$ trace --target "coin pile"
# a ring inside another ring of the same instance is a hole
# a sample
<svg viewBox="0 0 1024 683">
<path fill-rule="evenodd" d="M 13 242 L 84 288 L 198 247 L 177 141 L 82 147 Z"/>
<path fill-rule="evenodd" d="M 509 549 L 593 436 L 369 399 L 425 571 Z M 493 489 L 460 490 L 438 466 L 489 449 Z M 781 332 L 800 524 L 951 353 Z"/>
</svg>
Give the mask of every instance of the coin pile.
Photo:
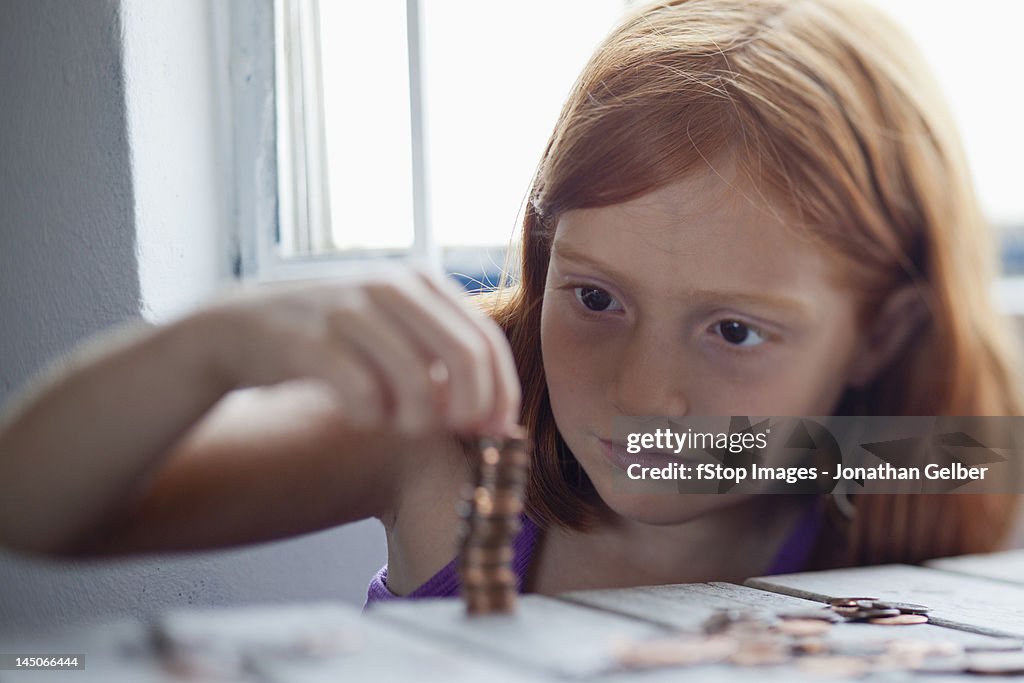
<svg viewBox="0 0 1024 683">
<path fill-rule="evenodd" d="M 927 613 L 929 610 L 927 606 L 911 603 L 887 601 L 869 597 L 844 597 L 832 599 L 829 604 L 832 610 L 846 621 L 861 622 L 865 621 L 880 625 L 911 625 L 928 623 Z"/>
<path fill-rule="evenodd" d="M 522 510 L 530 456 L 529 447 L 524 434 L 511 437 L 481 439 L 480 444 L 480 458 L 475 483 L 466 487 L 459 503 L 459 514 L 462 519 L 458 568 L 463 596 L 468 614 L 511 613 L 516 609 L 517 578 L 512 568 L 514 539 L 521 527 L 520 517 Z"/>
<path fill-rule="evenodd" d="M 620 666 L 631 669 L 718 664 L 746 667 L 756 667 L 792 664 L 805 674 L 828 676 L 857 677 L 876 672 L 1007 674 L 1024 673 L 1024 643 L 1014 639 L 997 639 L 965 646 L 955 640 L 890 638 L 848 640 L 827 638 L 834 625 L 853 621 L 886 626 L 926 623 L 928 607 L 915 604 L 855 597 L 834 599 L 824 607 L 785 612 L 748 609 L 723 609 L 716 612 L 704 622 L 700 633 L 683 632 L 620 644 L 615 655 Z"/>
</svg>

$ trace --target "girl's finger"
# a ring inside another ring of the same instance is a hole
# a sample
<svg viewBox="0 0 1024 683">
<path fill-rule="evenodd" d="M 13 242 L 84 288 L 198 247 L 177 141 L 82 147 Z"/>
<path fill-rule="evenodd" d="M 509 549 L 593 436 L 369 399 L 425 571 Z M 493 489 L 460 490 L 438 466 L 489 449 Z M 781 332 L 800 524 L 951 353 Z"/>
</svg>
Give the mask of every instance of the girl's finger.
<svg viewBox="0 0 1024 683">
<path fill-rule="evenodd" d="M 503 332 L 493 320 L 467 302 L 466 295 L 452 282 L 440 279 L 421 269 L 415 271 L 422 281 L 433 291 L 449 304 L 454 312 L 474 327 L 483 336 L 490 360 L 493 375 L 495 379 L 495 397 L 491 416 L 481 427 L 493 432 L 501 433 L 519 422 L 521 392 L 519 380 L 510 346 Z"/>
<path fill-rule="evenodd" d="M 375 310 L 369 301 L 350 303 L 329 312 L 328 321 L 331 335 L 354 351 L 373 368 L 378 379 L 383 385 L 395 418 L 397 429 L 409 433 L 420 433 L 438 422 L 437 392 L 430 371 L 430 359 L 424 358 L 401 328 Z"/>
<path fill-rule="evenodd" d="M 458 430 L 476 424 L 490 415 L 494 407 L 495 383 L 490 356 L 485 339 L 477 328 L 452 311 L 450 305 L 417 280 L 411 279 L 368 287 L 366 292 L 392 320 L 420 345 L 423 353 L 440 359 L 447 373 L 450 403 L 448 412 L 449 426 Z"/>
</svg>

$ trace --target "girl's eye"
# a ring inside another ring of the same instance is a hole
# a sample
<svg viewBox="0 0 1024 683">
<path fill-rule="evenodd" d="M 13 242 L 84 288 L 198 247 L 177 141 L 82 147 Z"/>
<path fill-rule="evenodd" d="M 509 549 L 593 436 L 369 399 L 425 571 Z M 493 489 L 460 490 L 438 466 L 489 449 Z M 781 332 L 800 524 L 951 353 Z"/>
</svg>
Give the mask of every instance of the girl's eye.
<svg viewBox="0 0 1024 683">
<path fill-rule="evenodd" d="M 719 335 L 728 342 L 733 345 L 740 346 L 755 346 L 765 342 L 764 338 L 756 331 L 752 328 L 740 322 L 733 320 L 726 320 L 717 324 L 716 328 Z"/>
<path fill-rule="evenodd" d="M 578 301 L 591 311 L 600 312 L 611 310 L 621 310 L 621 305 L 606 291 L 599 288 L 587 286 L 575 287 L 573 291 Z"/>
</svg>

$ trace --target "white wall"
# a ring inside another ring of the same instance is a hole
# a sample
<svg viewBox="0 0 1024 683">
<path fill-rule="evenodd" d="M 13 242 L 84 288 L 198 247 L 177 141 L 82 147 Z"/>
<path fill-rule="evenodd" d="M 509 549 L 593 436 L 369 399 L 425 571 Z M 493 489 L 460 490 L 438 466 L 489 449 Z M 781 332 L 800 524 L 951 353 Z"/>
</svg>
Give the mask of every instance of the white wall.
<svg viewBox="0 0 1024 683">
<path fill-rule="evenodd" d="M 231 47 L 232 24 L 225 4 L 200 0 L 2 0 L 0 8 L 0 402 L 4 400 L 45 363 L 95 331 L 140 314 L 161 321 L 193 307 L 233 273 L 236 255 L 235 216 L 252 214 L 235 202 L 233 170 L 238 161 L 257 157 L 251 150 L 233 150 L 236 120 L 229 99 L 228 72 L 236 66 Z M 132 560 L 74 563 L 43 561 L 0 551 L 0 635 L 124 615 L 140 616 L 170 607 L 323 598 L 362 602 L 368 577 L 384 562 L 386 551 L 379 523 L 372 520 L 287 541 L 234 551 Z"/>
<path fill-rule="evenodd" d="M 139 276 L 144 316 L 159 321 L 193 308 L 232 274 L 228 241 L 232 205 L 229 65 L 229 18 L 225 11 L 214 16 L 214 8 L 228 5 L 204 0 L 181 1 L 122 0 L 121 15 L 127 114 L 134 192 Z"/>
</svg>

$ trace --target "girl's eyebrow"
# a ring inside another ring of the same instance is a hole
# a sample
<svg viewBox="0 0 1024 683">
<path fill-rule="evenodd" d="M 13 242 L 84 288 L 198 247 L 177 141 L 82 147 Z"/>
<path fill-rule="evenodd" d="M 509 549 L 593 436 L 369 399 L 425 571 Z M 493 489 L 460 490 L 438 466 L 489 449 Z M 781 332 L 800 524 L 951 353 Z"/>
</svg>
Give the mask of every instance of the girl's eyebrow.
<svg viewBox="0 0 1024 683">
<path fill-rule="evenodd" d="M 684 298 L 727 303 L 735 305 L 748 305 L 770 307 L 795 317 L 809 320 L 813 318 L 810 307 L 800 300 L 760 293 L 732 292 L 703 289 L 691 289 L 681 294 Z M 562 259 L 592 266 L 607 274 L 616 280 L 629 284 L 639 284 L 629 273 L 622 271 L 582 253 L 563 243 L 555 242 L 552 246 L 552 253 Z"/>
</svg>

